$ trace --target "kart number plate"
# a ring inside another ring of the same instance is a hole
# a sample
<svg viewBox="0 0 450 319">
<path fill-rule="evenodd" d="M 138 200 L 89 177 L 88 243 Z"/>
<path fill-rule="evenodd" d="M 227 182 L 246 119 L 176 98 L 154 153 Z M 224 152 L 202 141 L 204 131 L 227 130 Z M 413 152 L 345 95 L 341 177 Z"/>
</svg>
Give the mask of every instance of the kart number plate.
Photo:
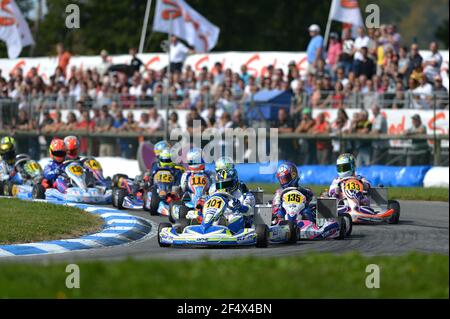
<svg viewBox="0 0 450 319">
<path fill-rule="evenodd" d="M 204 207 L 207 209 L 221 209 L 225 204 L 224 200 L 222 198 L 218 197 L 212 197 L 206 202 Z"/>
<path fill-rule="evenodd" d="M 363 190 L 363 186 L 361 182 L 360 181 L 355 179 L 351 179 L 351 180 L 346 181 L 344 185 L 344 189 L 348 191 L 357 191 L 361 192 Z"/>
<path fill-rule="evenodd" d="M 83 168 L 82 167 L 77 165 L 72 165 L 74 166 L 69 166 L 69 170 L 73 175 L 77 176 L 81 176 L 83 172 Z"/>
<path fill-rule="evenodd" d="M 207 182 L 206 177 L 204 176 L 191 176 L 190 179 L 190 184 L 195 187 L 198 186 L 206 186 Z"/>
<path fill-rule="evenodd" d="M 296 191 L 290 191 L 292 192 L 287 192 L 287 193 L 283 195 L 283 202 L 287 204 L 302 204 L 304 201 L 305 197 L 300 192 Z"/>
<path fill-rule="evenodd" d="M 88 167 L 94 170 L 100 170 L 101 168 L 101 167 L 100 163 L 96 160 L 93 159 L 86 162 L 86 163 Z"/>
<path fill-rule="evenodd" d="M 165 172 L 161 171 L 156 173 L 154 178 L 155 182 L 168 183 L 172 183 L 173 179 L 173 175 L 168 172 Z"/>
</svg>

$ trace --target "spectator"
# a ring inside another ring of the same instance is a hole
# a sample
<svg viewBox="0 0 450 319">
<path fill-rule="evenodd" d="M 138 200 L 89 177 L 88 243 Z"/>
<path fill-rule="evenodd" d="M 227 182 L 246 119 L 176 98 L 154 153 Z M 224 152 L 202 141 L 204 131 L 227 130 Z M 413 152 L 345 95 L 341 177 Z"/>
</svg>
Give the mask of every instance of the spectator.
<svg viewBox="0 0 450 319">
<path fill-rule="evenodd" d="M 387 158 L 389 146 L 389 140 L 376 140 L 372 142 L 372 164 L 381 165 L 385 165 Z M 375 135 L 380 134 L 388 134 L 388 127 L 386 118 L 382 115 L 380 109 L 378 105 L 373 105 L 372 110 L 373 118 L 371 130 L 371 134 Z"/>
<path fill-rule="evenodd" d="M 354 147 L 357 151 L 357 167 L 365 166 L 370 165 L 371 161 L 371 146 L 372 142 L 369 140 L 362 140 L 354 142 Z M 371 130 L 372 125 L 368 118 L 368 111 L 361 111 L 357 116 L 357 120 L 354 127 L 353 133 L 360 135 L 368 135 Z"/>
<path fill-rule="evenodd" d="M 323 58 L 323 38 L 320 34 L 320 27 L 316 24 L 312 24 L 308 29 L 311 39 L 307 47 L 307 52 L 308 72 L 313 74 L 316 72 L 317 64 L 318 60 Z"/>
<path fill-rule="evenodd" d="M 353 71 L 355 72 L 355 76 L 358 77 L 361 75 L 365 75 L 367 79 L 371 79 L 372 77 L 376 72 L 376 66 L 374 62 L 368 55 L 368 49 L 367 47 L 363 47 L 357 52 L 360 54 L 360 58 L 354 60 Z"/>
<path fill-rule="evenodd" d="M 430 152 L 428 144 L 426 140 L 419 140 L 413 139 L 411 148 L 412 152 L 408 156 L 408 165 L 424 165 L 428 163 L 429 157 Z M 406 131 L 405 135 L 410 136 L 420 136 L 426 134 L 426 127 L 422 123 L 421 118 L 419 114 L 416 114 L 411 117 L 412 121 L 412 127 Z"/>
<path fill-rule="evenodd" d="M 449 103 L 449 96 L 447 88 L 444 87 L 442 83 L 442 76 L 438 75 L 434 77 L 434 86 L 433 93 L 435 94 L 436 104 L 436 108 L 439 109 L 448 109 Z"/>
<path fill-rule="evenodd" d="M 443 60 L 442 56 L 441 55 L 438 50 L 438 46 L 437 42 L 433 41 L 432 43 L 431 41 L 429 48 L 431 52 L 429 54 L 423 61 L 422 65 L 424 70 L 424 73 L 428 82 L 433 83 L 434 81 L 435 76 L 439 75 L 440 74 L 440 70 Z"/>
<path fill-rule="evenodd" d="M 419 53 L 419 49 L 417 44 L 413 43 L 411 46 L 410 52 L 408 58 L 408 66 L 405 73 L 404 74 L 407 80 L 410 77 L 414 70 L 421 69 L 423 59 Z"/>
<path fill-rule="evenodd" d="M 112 128 L 114 123 L 114 119 L 110 114 L 107 106 L 103 106 L 100 114 L 100 118 L 98 122 L 95 126 L 96 132 L 101 133 L 106 133 L 110 132 Z M 116 139 L 113 137 L 99 137 L 99 156 L 104 157 L 110 157 L 115 155 L 115 147 Z"/>
<path fill-rule="evenodd" d="M 313 140 L 300 139 L 299 143 L 300 147 L 300 154 L 304 154 L 304 158 L 302 162 L 303 165 L 310 165 L 315 163 L 316 156 L 315 143 Z M 302 119 L 299 125 L 294 132 L 301 133 L 305 134 L 310 133 L 312 129 L 315 125 L 315 121 L 312 117 L 312 112 L 310 108 L 305 108 L 302 112 Z"/>
<path fill-rule="evenodd" d="M 181 129 L 181 127 L 178 121 L 179 120 L 178 113 L 176 112 L 172 112 L 170 115 L 169 120 L 169 124 L 168 122 L 169 128 L 168 127 L 170 133 L 171 132 L 175 130 Z"/>
<path fill-rule="evenodd" d="M 324 139 L 322 140 L 320 139 L 316 141 L 316 153 L 318 164 L 325 165 L 329 164 L 331 148 L 331 144 L 329 139 Z M 313 127 L 311 131 L 314 134 L 323 135 L 327 135 L 330 131 L 330 126 L 328 121 L 326 120 L 325 113 L 321 112 L 318 116 Z"/>
<path fill-rule="evenodd" d="M 58 61 L 58 67 L 62 72 L 63 75 L 66 76 L 67 66 L 68 66 L 70 62 L 71 56 L 70 52 L 66 51 L 63 43 L 58 43 L 56 46 L 57 57 Z"/>
<path fill-rule="evenodd" d="M 75 126 L 74 130 L 78 131 L 89 132 L 94 132 L 95 128 L 95 122 L 90 119 L 90 112 L 87 110 L 83 110 L 81 113 L 81 120 Z M 87 155 L 89 152 L 89 141 L 88 137 L 83 136 L 85 137 L 80 137 L 80 154 L 83 155 Z"/>
<path fill-rule="evenodd" d="M 129 53 L 130 54 L 132 58 L 130 62 L 131 67 L 132 69 L 135 73 L 137 72 L 139 73 L 142 66 L 144 66 L 144 64 L 137 56 L 137 52 L 136 48 L 130 48 Z"/>
<path fill-rule="evenodd" d="M 419 108 L 428 109 L 431 107 L 433 89 L 431 84 L 427 82 L 426 78 L 423 74 L 419 79 L 419 84 L 412 92 L 416 101 L 417 101 Z"/>
<path fill-rule="evenodd" d="M 337 112 L 337 117 L 335 121 L 331 124 L 331 131 L 332 135 L 341 135 L 349 131 L 350 127 L 350 123 L 349 120 L 348 115 L 344 109 L 339 109 Z M 343 147 L 345 148 L 341 150 L 341 143 L 343 143 L 339 140 L 333 139 L 332 142 L 332 147 L 333 157 L 332 162 L 334 162 L 340 154 L 347 151 L 348 147 Z"/>
<path fill-rule="evenodd" d="M 77 117 L 75 113 L 73 112 L 69 112 L 67 115 L 67 121 L 65 127 L 64 125 L 64 130 L 66 131 L 70 131 L 75 129 L 78 124 Z"/>
<path fill-rule="evenodd" d="M 330 39 L 327 56 L 327 63 L 332 71 L 335 73 L 338 61 L 339 58 L 342 53 L 342 45 L 338 38 L 338 34 L 334 32 L 331 32 L 329 38 Z"/>
<path fill-rule="evenodd" d="M 105 75 L 108 71 L 110 66 L 112 65 L 110 57 L 109 58 L 108 53 L 105 49 L 100 52 L 101 62 L 97 68 L 98 71 L 101 76 Z"/>
<path fill-rule="evenodd" d="M 364 55 L 362 51 L 363 48 L 366 48 L 368 50 L 370 43 L 370 39 L 366 34 L 364 27 L 358 27 L 357 31 L 358 35 L 355 39 L 353 49 L 354 60 L 354 64 L 358 64 L 358 61 L 362 61 L 365 60 Z"/>
<path fill-rule="evenodd" d="M 164 131 L 165 124 L 163 119 L 161 115 L 159 115 L 157 110 L 155 109 L 157 108 L 151 108 L 149 112 L 149 124 L 148 133 L 151 134 L 155 134 L 153 133 L 160 131 L 158 132 Z"/>
<path fill-rule="evenodd" d="M 170 68 L 171 72 L 177 72 L 181 73 L 183 68 L 184 63 L 188 55 L 193 52 L 193 51 L 188 48 L 180 41 L 178 39 L 175 35 L 171 37 L 170 46 Z"/>
<path fill-rule="evenodd" d="M 347 28 L 343 30 L 342 43 L 343 43 L 341 56 L 339 56 L 338 63 L 337 67 L 342 69 L 344 72 L 344 76 L 349 76 L 347 75 L 351 72 L 353 65 L 353 58 L 354 42 L 352 38 L 351 37 L 351 30 Z M 344 85 L 345 87 L 345 83 L 343 83 Z"/>
<path fill-rule="evenodd" d="M 186 118 L 186 122 L 187 130 L 191 135 L 195 132 L 198 133 L 202 132 L 207 126 L 207 125 L 206 121 L 202 118 L 195 107 L 191 107 L 191 111 L 188 114 Z M 200 124 L 200 126 L 197 125 Z"/>
</svg>

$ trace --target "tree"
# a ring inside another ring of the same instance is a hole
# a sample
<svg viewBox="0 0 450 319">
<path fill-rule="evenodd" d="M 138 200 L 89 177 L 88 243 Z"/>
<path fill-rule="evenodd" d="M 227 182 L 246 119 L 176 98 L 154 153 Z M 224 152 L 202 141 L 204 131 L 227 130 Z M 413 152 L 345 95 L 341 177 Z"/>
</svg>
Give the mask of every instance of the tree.
<svg viewBox="0 0 450 319">
<path fill-rule="evenodd" d="M 449 19 L 447 18 L 446 20 L 442 22 L 436 30 L 435 32 L 435 36 L 441 43 L 445 45 L 445 48 L 449 48 Z"/>
</svg>

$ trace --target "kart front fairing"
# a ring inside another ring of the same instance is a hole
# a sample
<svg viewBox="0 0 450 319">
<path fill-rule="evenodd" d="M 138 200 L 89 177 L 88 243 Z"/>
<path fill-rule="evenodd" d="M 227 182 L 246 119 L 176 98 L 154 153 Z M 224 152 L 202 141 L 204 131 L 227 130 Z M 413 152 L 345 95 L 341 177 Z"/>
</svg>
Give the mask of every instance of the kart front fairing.
<svg viewBox="0 0 450 319">
<path fill-rule="evenodd" d="M 77 187 L 72 187 L 67 189 L 64 193 L 62 193 L 56 189 L 47 189 L 45 194 L 47 199 L 51 200 L 55 200 L 67 202 L 83 203 L 90 204 L 112 204 L 112 194 L 111 190 L 104 191 L 98 188 L 88 188 L 84 189 Z"/>
</svg>

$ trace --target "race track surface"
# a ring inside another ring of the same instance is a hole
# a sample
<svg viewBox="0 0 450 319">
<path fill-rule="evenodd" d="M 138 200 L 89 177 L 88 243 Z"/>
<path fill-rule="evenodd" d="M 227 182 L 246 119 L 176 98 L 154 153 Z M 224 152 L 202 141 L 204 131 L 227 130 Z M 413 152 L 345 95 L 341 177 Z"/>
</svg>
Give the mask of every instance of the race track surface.
<svg viewBox="0 0 450 319">
<path fill-rule="evenodd" d="M 341 253 L 356 251 L 366 255 L 397 255 L 413 251 L 449 254 L 449 203 L 439 202 L 400 201 L 401 207 L 401 216 L 399 225 L 380 224 L 363 226 L 359 225 L 354 226 L 352 236 L 344 241 L 333 240 L 309 242 L 301 241 L 294 245 L 270 245 L 267 249 L 247 248 L 198 248 L 194 249 L 180 248 L 160 248 L 157 242 L 156 229 L 158 224 L 167 220 L 162 217 L 150 217 L 148 213 L 127 211 L 127 212 L 152 220 L 155 229 L 146 237 L 138 241 L 126 245 L 60 254 L 22 257 L 8 257 L 0 259 L 0 262 L 38 262 L 59 261 L 70 262 L 84 260 L 118 260 L 130 257 L 141 259 L 151 258 L 166 259 L 194 259 L 204 256 L 208 256 L 212 258 L 229 258 L 241 256 L 273 257 L 278 256 L 300 255 L 310 252 L 318 252 Z"/>
</svg>

